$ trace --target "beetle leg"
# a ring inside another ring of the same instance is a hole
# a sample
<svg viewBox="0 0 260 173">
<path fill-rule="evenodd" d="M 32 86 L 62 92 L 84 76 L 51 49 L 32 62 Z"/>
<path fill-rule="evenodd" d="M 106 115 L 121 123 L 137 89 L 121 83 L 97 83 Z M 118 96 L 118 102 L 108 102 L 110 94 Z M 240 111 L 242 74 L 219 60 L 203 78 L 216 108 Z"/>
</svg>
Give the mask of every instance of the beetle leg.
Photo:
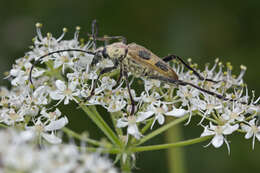
<svg viewBox="0 0 260 173">
<path fill-rule="evenodd" d="M 113 88 L 113 89 L 117 88 L 120 84 L 123 74 L 123 71 L 121 67 L 120 66 L 120 71 L 119 76 L 116 82 L 116 84 Z"/>
<path fill-rule="evenodd" d="M 178 59 L 185 67 L 192 71 L 193 71 L 194 74 L 201 80 L 209 81 L 212 82 L 217 83 L 220 81 L 215 81 L 211 79 L 207 79 L 206 77 L 206 79 L 202 76 L 194 69 L 186 63 L 183 59 L 178 56 L 171 54 L 173 55 L 169 55 L 163 58 L 164 63 L 165 62 L 168 62 L 174 59 Z"/>
<path fill-rule="evenodd" d="M 108 67 L 101 70 L 99 74 L 97 80 L 96 78 L 93 85 L 93 89 L 92 87 L 90 94 L 86 99 L 86 101 L 90 99 L 95 93 L 95 91 L 97 84 L 98 81 L 101 76 L 102 75 L 106 73 L 110 72 L 115 69 L 116 69 L 118 65 L 116 64 L 112 67 Z"/>
<path fill-rule="evenodd" d="M 133 115 L 135 111 L 135 103 L 131 93 L 130 85 L 129 84 L 129 80 L 128 76 L 127 71 L 124 70 L 123 72 L 123 76 L 124 74 L 126 84 L 128 91 L 131 103 L 131 107 L 132 105 L 130 115 Z"/>
<path fill-rule="evenodd" d="M 169 83 L 175 84 L 178 85 L 186 86 L 187 85 L 191 86 L 203 92 L 218 98 L 223 100 L 226 101 L 235 101 L 237 100 L 227 98 L 224 96 L 219 94 L 202 88 L 195 85 L 191 83 L 180 80 L 176 80 L 174 79 L 161 76 L 147 76 L 147 78 L 154 79 L 162 81 Z"/>
</svg>

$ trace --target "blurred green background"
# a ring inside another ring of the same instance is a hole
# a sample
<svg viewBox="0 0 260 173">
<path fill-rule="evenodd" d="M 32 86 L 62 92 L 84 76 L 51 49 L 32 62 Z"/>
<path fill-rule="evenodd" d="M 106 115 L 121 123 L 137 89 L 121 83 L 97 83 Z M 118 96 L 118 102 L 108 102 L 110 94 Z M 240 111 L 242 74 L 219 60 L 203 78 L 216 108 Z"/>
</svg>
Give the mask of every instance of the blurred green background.
<svg viewBox="0 0 260 173">
<path fill-rule="evenodd" d="M 3 72 L 10 69 L 15 59 L 24 55 L 28 48 L 32 44 L 31 40 L 35 35 L 35 23 L 40 22 L 44 23 L 43 32 L 51 32 L 56 36 L 60 35 L 63 27 L 67 27 L 69 32 L 66 38 L 71 38 L 77 25 L 82 27 L 81 37 L 87 37 L 86 33 L 90 31 L 90 25 L 93 18 L 98 20 L 100 35 L 123 35 L 131 42 L 135 42 L 148 48 L 160 56 L 164 56 L 171 53 L 176 54 L 186 59 L 190 57 L 202 66 L 207 62 L 213 63 L 215 58 L 219 57 L 223 62 L 231 61 L 233 65 L 235 73 L 239 73 L 241 63 L 248 67 L 245 79 L 251 89 L 256 90 L 256 96 L 260 95 L 259 65 L 260 61 L 260 0 L 245 1 L 239 0 L 234 1 L 178 0 L 161 1 L 109 0 L 87 0 L 83 1 L 55 0 L 50 1 L 28 0 L 0 0 L 0 74 L 3 79 Z M 252 140 L 245 140 L 243 136 L 239 134 L 229 138 L 231 142 L 231 155 L 229 156 L 225 145 L 218 149 L 211 147 L 203 148 L 207 143 L 190 146 L 185 148 L 186 167 L 188 172 L 208 172 L 215 173 L 220 172 L 224 173 L 233 172 L 239 173 L 246 172 L 254 172 L 260 169 L 259 161 L 260 151 L 259 141 L 253 151 L 251 146 Z M 137 154 L 137 169 L 133 172 L 167 172 L 167 164 L 165 151 L 158 151 Z M 81 114 L 80 110 L 74 111 L 67 107 L 67 115 L 70 120 L 69 126 L 78 131 L 86 129 L 90 131 L 91 136 L 98 139 L 101 133 L 96 131 L 94 125 Z M 187 139 L 199 136 L 202 131 L 195 123 L 183 127 L 183 138 Z M 160 137 L 155 139 L 152 143 L 162 143 L 164 139 Z M 6 81 L 1 80 L 0 85 L 7 85 Z"/>
</svg>

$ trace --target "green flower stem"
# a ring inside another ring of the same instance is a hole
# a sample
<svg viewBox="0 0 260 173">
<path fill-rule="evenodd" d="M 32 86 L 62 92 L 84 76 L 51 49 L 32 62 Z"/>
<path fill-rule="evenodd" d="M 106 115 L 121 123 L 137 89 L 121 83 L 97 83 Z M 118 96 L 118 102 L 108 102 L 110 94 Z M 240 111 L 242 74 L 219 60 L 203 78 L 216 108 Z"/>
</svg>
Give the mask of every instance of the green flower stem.
<svg viewBox="0 0 260 173">
<path fill-rule="evenodd" d="M 96 110 L 94 106 L 86 106 L 82 104 L 79 105 L 82 109 L 91 119 L 103 132 L 109 139 L 112 143 L 118 145 L 116 146 L 122 147 L 123 145 L 120 140 L 113 131 L 103 119 L 99 113 Z"/>
<path fill-rule="evenodd" d="M 8 126 L 4 124 L 0 123 L 0 127 L 8 128 Z"/>
<path fill-rule="evenodd" d="M 245 121 L 248 121 L 255 117 L 257 114 L 257 112 L 256 112 L 250 116 L 245 118 Z"/>
<path fill-rule="evenodd" d="M 240 133 L 247 133 L 247 132 L 241 129 L 237 129 L 236 131 Z"/>
<path fill-rule="evenodd" d="M 100 148 L 90 147 L 86 147 L 86 151 L 91 152 L 107 153 L 112 154 L 118 154 L 122 153 L 121 149 L 117 148 Z M 79 149 L 81 148 L 80 146 Z"/>
<path fill-rule="evenodd" d="M 112 146 L 108 144 L 107 145 L 103 145 L 105 144 L 98 141 L 88 138 L 77 133 L 73 131 L 66 127 L 65 127 L 61 129 L 64 131 L 62 132 L 64 132 L 68 135 L 73 137 L 82 141 L 84 141 L 88 143 L 96 146 L 100 146 L 108 148 Z"/>
<path fill-rule="evenodd" d="M 117 118 L 120 117 L 121 117 L 120 112 L 110 112 L 110 115 L 114 128 L 116 131 L 118 135 L 119 136 L 123 136 L 123 132 L 121 128 L 117 128 L 116 126 L 117 122 Z"/>
<path fill-rule="evenodd" d="M 131 163 L 131 159 L 130 161 L 131 158 L 127 155 L 125 159 L 123 155 L 123 158 L 122 156 L 120 161 L 121 163 L 120 162 L 122 173 L 131 173 L 131 166 L 132 168 Z"/>
<path fill-rule="evenodd" d="M 174 143 L 170 143 L 166 144 L 155 145 L 139 147 L 133 147 L 128 149 L 130 153 L 131 152 L 139 152 L 150 151 L 166 149 L 174 147 L 182 147 L 198 143 L 205 141 L 211 138 L 213 136 L 203 136 L 205 137 L 201 137 L 188 140 Z"/>
<path fill-rule="evenodd" d="M 151 126 L 154 120 L 154 118 L 150 118 L 152 119 L 147 120 L 147 124 L 141 129 L 141 133 L 144 134 Z"/>
<path fill-rule="evenodd" d="M 216 123 L 214 124 L 218 124 L 218 120 L 217 122 L 216 120 L 203 115 L 203 114 L 198 111 L 195 113 L 197 114 L 203 118 L 203 116 L 205 120 L 206 119 L 210 121 Z"/>
<path fill-rule="evenodd" d="M 168 167 L 169 173 L 187 173 L 186 168 L 184 152 L 185 152 L 183 147 L 172 147 L 167 150 L 167 157 Z M 182 133 L 181 124 L 179 124 L 175 126 L 170 130 L 166 131 L 165 136 L 166 143 L 171 143 L 181 141 L 182 137 Z M 166 122 L 168 122 L 169 118 L 168 116 Z"/>
<path fill-rule="evenodd" d="M 136 144 L 137 146 L 140 145 L 154 137 L 158 135 L 172 127 L 186 120 L 189 116 L 189 114 L 186 115 L 171 122 L 163 126 L 152 132 L 146 136 L 144 137 Z"/>
</svg>

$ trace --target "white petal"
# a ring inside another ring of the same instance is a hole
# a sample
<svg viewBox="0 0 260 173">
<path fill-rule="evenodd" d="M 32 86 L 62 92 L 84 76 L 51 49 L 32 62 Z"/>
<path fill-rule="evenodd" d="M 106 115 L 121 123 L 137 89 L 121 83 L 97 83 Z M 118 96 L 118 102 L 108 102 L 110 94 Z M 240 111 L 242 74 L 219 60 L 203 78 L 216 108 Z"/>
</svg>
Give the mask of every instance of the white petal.
<svg viewBox="0 0 260 173">
<path fill-rule="evenodd" d="M 16 69 L 11 69 L 10 71 L 10 75 L 13 76 L 17 76 L 19 74 L 20 70 Z"/>
<path fill-rule="evenodd" d="M 34 70 L 32 74 L 33 77 L 38 77 L 42 75 L 45 71 L 46 70 Z"/>
<path fill-rule="evenodd" d="M 59 144 L 63 141 L 61 139 L 56 136 L 52 133 L 53 134 L 43 133 L 41 134 L 44 139 L 49 142 L 53 144 Z"/>
<path fill-rule="evenodd" d="M 207 125 L 204 129 L 203 134 L 202 132 L 201 137 L 204 136 L 208 136 L 213 135 L 216 133 L 213 131 L 208 130 L 208 126 Z"/>
<path fill-rule="evenodd" d="M 141 122 L 150 117 L 155 113 L 152 111 L 148 111 L 146 112 L 139 112 L 138 116 L 136 120 L 137 122 Z"/>
<path fill-rule="evenodd" d="M 44 85 L 39 87 L 34 91 L 33 96 L 36 97 L 40 95 L 41 95 L 41 94 L 44 90 L 45 86 Z"/>
<path fill-rule="evenodd" d="M 166 113 L 168 110 L 168 108 L 166 104 L 164 104 L 163 103 L 162 108 Z"/>
<path fill-rule="evenodd" d="M 249 121 L 249 125 L 254 126 L 255 125 L 255 121 L 256 119 L 255 118 Z"/>
<path fill-rule="evenodd" d="M 68 122 L 68 121 L 67 117 L 62 117 L 64 118 L 61 118 L 55 121 L 49 122 L 51 123 L 44 128 L 46 132 L 47 131 L 51 131 L 60 129 L 64 127 Z"/>
<path fill-rule="evenodd" d="M 138 129 L 136 125 L 137 124 L 132 124 L 128 126 L 127 131 L 128 133 L 134 135 L 132 134 L 138 133 Z"/>
<path fill-rule="evenodd" d="M 63 100 L 65 96 L 61 93 L 58 91 L 54 91 L 50 92 L 50 97 L 55 100 Z"/>
<path fill-rule="evenodd" d="M 227 114 L 222 114 L 222 116 L 221 117 L 225 120 L 229 120 L 230 118 L 231 117 Z"/>
<path fill-rule="evenodd" d="M 65 105 L 69 104 L 69 102 L 70 98 L 67 96 L 66 95 L 64 102 Z"/>
<path fill-rule="evenodd" d="M 55 113 L 58 118 L 61 114 L 60 110 L 57 108 L 56 107 Z"/>
<path fill-rule="evenodd" d="M 258 139 L 259 142 L 260 140 L 260 132 L 258 132 L 255 134 L 257 139 Z"/>
<path fill-rule="evenodd" d="M 128 124 L 128 122 L 126 118 L 121 118 L 117 120 L 117 125 L 115 125 L 119 128 L 126 127 Z"/>
<path fill-rule="evenodd" d="M 175 108 L 171 111 L 164 114 L 170 116 L 179 117 L 183 116 L 188 113 L 187 112 L 187 111 L 183 109 L 175 109 Z"/>
<path fill-rule="evenodd" d="M 64 82 L 60 80 L 57 80 L 55 83 L 57 88 L 61 91 L 62 91 L 66 90 L 66 86 Z"/>
<path fill-rule="evenodd" d="M 77 86 L 77 82 L 70 82 L 69 85 L 69 89 L 73 91 L 75 90 Z"/>
<path fill-rule="evenodd" d="M 129 125 L 127 129 L 127 133 L 133 135 L 135 138 L 140 139 L 141 134 L 140 134 L 138 129 L 136 125 L 137 124 L 131 124 L 133 125 Z"/>
<path fill-rule="evenodd" d="M 215 148 L 219 148 L 223 143 L 224 142 L 224 138 L 223 135 L 215 135 L 213 139 L 212 140 L 212 144 Z"/>
<path fill-rule="evenodd" d="M 253 131 L 251 130 L 247 132 L 245 136 L 245 139 L 248 139 L 252 137 L 253 135 Z"/>
<path fill-rule="evenodd" d="M 161 126 L 164 122 L 165 120 L 165 117 L 161 114 L 160 114 L 156 116 L 158 122 Z"/>
<path fill-rule="evenodd" d="M 223 134 L 227 135 L 231 134 L 239 128 L 239 126 L 240 125 L 236 124 L 232 126 L 228 124 L 225 128 L 224 126 Z"/>
<path fill-rule="evenodd" d="M 252 128 L 249 126 L 244 124 L 242 125 L 241 126 L 242 130 L 247 131 L 245 132 L 249 132 Z"/>
</svg>

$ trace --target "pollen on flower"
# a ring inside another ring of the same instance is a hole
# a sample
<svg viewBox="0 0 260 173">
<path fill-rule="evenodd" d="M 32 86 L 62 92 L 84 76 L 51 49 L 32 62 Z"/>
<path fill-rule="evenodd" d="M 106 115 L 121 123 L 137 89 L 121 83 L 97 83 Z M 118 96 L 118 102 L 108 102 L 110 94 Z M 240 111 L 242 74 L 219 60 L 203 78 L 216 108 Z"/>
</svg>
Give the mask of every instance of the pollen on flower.
<svg viewBox="0 0 260 173">
<path fill-rule="evenodd" d="M 78 31 L 82 29 L 81 28 L 80 26 L 76 26 L 76 30 Z"/>
<path fill-rule="evenodd" d="M 240 65 L 241 70 L 247 70 L 247 67 L 243 65 Z"/>
<path fill-rule="evenodd" d="M 39 23 L 37 23 L 34 25 L 38 28 L 40 28 L 44 25 L 43 24 L 38 22 Z"/>
<path fill-rule="evenodd" d="M 63 32 L 68 32 L 68 30 L 65 26 L 63 29 Z"/>
</svg>

